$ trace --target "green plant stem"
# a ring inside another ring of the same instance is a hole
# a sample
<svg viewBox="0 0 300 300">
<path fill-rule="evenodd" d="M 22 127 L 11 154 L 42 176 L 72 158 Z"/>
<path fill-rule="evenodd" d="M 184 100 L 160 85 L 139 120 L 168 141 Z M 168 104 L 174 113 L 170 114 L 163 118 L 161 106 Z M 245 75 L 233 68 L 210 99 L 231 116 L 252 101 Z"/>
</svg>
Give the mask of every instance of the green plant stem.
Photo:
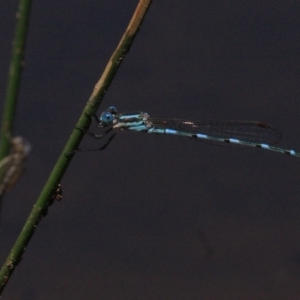
<svg viewBox="0 0 300 300">
<path fill-rule="evenodd" d="M 13 135 L 13 126 L 14 122 L 17 103 L 20 84 L 21 80 L 21 76 L 24 64 L 24 57 L 27 34 L 28 24 L 29 24 L 30 12 L 32 0 L 20 0 L 18 10 L 16 15 L 17 21 L 13 43 L 12 52 L 12 56 L 10 65 L 9 70 L 8 82 L 5 99 L 3 111 L 1 128 L 0 139 L 0 161 L 8 155 L 9 151 L 11 138 Z M 0 214 L 1 212 L 2 200 L 3 194 L 0 197 Z M 0 178 L 2 178 L 3 173 L 5 169 L 0 169 Z"/>
<path fill-rule="evenodd" d="M 20 0 L 17 15 L 16 13 L 17 23 L 13 44 L 12 57 L 9 70 L 8 83 L 6 94 L 5 102 L 3 111 L 1 131 L 0 140 L 0 160 L 4 158 L 8 154 L 10 145 L 10 139 L 12 135 L 13 126 L 15 113 L 16 109 L 21 77 L 22 72 L 24 64 L 24 55 L 26 42 L 27 32 L 29 21 L 32 0 Z"/>
<path fill-rule="evenodd" d="M 2 292 L 15 268 L 20 260 L 24 251 L 32 236 L 39 222 L 47 211 L 50 199 L 55 191 L 57 186 L 60 182 L 84 134 L 81 130 L 75 129 L 78 128 L 87 129 L 91 121 L 90 115 L 96 111 L 104 96 L 125 55 L 129 50 L 134 38 L 138 31 L 152 0 L 140 0 L 129 24 L 120 42 L 108 63 L 100 79 L 95 86 L 93 92 L 88 101 L 74 129 L 53 170 L 29 216 L 7 259 L 4 264 L 0 272 L 0 293 Z"/>
</svg>

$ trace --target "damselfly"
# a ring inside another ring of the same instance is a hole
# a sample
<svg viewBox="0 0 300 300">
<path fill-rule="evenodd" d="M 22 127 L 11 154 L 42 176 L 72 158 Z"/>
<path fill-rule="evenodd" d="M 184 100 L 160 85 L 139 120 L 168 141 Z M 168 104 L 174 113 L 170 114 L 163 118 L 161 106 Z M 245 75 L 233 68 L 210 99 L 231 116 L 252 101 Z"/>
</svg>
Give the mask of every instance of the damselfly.
<svg viewBox="0 0 300 300">
<path fill-rule="evenodd" d="M 0 197 L 6 192 L 12 188 L 22 174 L 24 170 L 24 163 L 28 156 L 31 149 L 29 142 L 23 138 L 18 136 L 11 139 L 11 149 L 9 155 L 4 158 L 0 161 Z"/>
<path fill-rule="evenodd" d="M 118 131 L 123 130 L 129 130 L 147 133 L 176 135 L 187 137 L 204 142 L 215 144 L 229 144 L 237 146 L 243 146 L 259 148 L 273 151 L 293 156 L 300 157 L 300 153 L 293 150 L 288 150 L 274 146 L 281 140 L 281 134 L 274 128 L 270 125 L 266 123 L 254 121 L 201 121 L 183 120 L 171 118 L 155 118 L 144 112 L 138 112 L 118 114 L 116 107 L 112 106 L 103 112 L 99 118 L 95 115 L 93 116 L 97 124 L 97 128 L 108 128 L 103 134 L 87 133 L 94 138 L 99 139 L 114 131 L 104 145 L 96 149 L 87 150 L 77 149 L 83 151 L 91 151 L 104 150 L 115 136 Z"/>
</svg>

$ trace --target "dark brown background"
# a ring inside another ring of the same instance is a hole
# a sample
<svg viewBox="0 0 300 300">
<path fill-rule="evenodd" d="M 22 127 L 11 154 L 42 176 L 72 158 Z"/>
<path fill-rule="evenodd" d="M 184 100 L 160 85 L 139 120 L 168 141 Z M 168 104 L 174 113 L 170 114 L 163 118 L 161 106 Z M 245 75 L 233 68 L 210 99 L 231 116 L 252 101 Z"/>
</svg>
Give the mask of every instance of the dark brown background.
<svg viewBox="0 0 300 300">
<path fill-rule="evenodd" d="M 300 159 L 262 150 L 212 146 L 182 138 L 121 132 L 104 152 L 77 153 L 62 182 L 64 195 L 63 201 L 52 206 L 47 217 L 43 219 L 3 295 L 3 299 L 41 300 L 45 299 L 247 299 L 300 299 Z M 298 1 L 193 1 L 176 1 L 154 1 L 128 56 L 123 63 L 106 96 L 100 111 L 111 105 L 116 105 L 120 111 L 146 111 L 153 116 L 173 116 L 196 119 L 239 119 L 268 121 L 285 135 L 281 146 L 300 150 L 300 5 Z M 0 235 L 0 256 L 2 264 L 27 217 L 106 63 L 129 22 L 137 1 L 40 1 L 34 2 L 15 132 L 29 139 L 33 147 L 26 174 L 13 191 L 6 195 L 2 211 Z M 17 1 L 7 1 L 0 4 L 0 99 L 4 98 L 15 20 Z M 214 250 L 213 260 L 208 260 L 198 237 L 199 228 L 207 236 Z M 102 143 L 86 137 L 81 147 L 94 147 Z"/>
</svg>

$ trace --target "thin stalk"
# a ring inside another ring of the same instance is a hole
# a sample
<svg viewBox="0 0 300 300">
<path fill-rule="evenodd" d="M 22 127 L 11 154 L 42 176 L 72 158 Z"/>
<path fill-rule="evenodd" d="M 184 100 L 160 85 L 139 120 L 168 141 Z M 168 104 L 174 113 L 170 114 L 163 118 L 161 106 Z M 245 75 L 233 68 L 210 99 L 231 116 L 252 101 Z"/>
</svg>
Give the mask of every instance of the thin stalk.
<svg viewBox="0 0 300 300">
<path fill-rule="evenodd" d="M 12 57 L 9 69 L 8 84 L 6 94 L 5 102 L 3 111 L 2 120 L 0 140 L 0 160 L 4 158 L 8 154 L 10 145 L 10 140 L 12 136 L 13 127 L 16 108 L 22 72 L 24 64 L 24 57 L 27 34 L 27 32 L 29 21 L 31 5 L 32 0 L 20 0 L 18 10 L 16 15 L 17 23 L 14 40 L 13 42 Z"/>
<path fill-rule="evenodd" d="M 28 26 L 29 22 L 31 5 L 32 1 L 30 0 L 20 0 L 18 10 L 16 15 L 17 23 L 13 42 L 11 64 L 10 62 L 8 81 L 3 111 L 0 138 L 0 161 L 8 155 L 11 144 L 11 139 L 13 135 L 13 128 L 18 97 L 20 86 L 22 72 L 24 64 L 24 57 Z M 2 169 L 0 171 L 0 179 L 5 171 L 6 170 Z M 3 195 L 0 195 L 0 213 L 1 211 L 1 204 Z"/>
<path fill-rule="evenodd" d="M 2 292 L 15 268 L 21 259 L 22 255 L 34 232 L 39 222 L 47 211 L 51 197 L 55 192 L 79 144 L 83 137 L 84 133 L 77 128 L 87 129 L 91 121 L 90 115 L 94 113 L 100 104 L 118 69 L 126 54 L 129 50 L 132 43 L 141 25 L 147 11 L 152 1 L 150 0 L 140 0 L 129 24 L 119 44 L 110 59 L 100 79 L 95 86 L 93 91 L 70 137 L 46 183 L 24 226 L 11 251 L 0 272 L 0 293 Z"/>
</svg>

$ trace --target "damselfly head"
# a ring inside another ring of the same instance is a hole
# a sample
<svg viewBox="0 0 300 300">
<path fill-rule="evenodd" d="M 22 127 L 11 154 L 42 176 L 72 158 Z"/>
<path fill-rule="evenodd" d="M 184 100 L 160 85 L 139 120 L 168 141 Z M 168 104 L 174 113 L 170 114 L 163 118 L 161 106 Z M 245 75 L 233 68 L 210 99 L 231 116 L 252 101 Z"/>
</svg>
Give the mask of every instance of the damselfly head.
<svg viewBox="0 0 300 300">
<path fill-rule="evenodd" d="M 104 127 L 109 126 L 113 124 L 114 118 L 117 113 L 117 111 L 116 107 L 112 106 L 111 106 L 104 112 L 100 115 L 99 120 L 100 124 Z"/>
</svg>

